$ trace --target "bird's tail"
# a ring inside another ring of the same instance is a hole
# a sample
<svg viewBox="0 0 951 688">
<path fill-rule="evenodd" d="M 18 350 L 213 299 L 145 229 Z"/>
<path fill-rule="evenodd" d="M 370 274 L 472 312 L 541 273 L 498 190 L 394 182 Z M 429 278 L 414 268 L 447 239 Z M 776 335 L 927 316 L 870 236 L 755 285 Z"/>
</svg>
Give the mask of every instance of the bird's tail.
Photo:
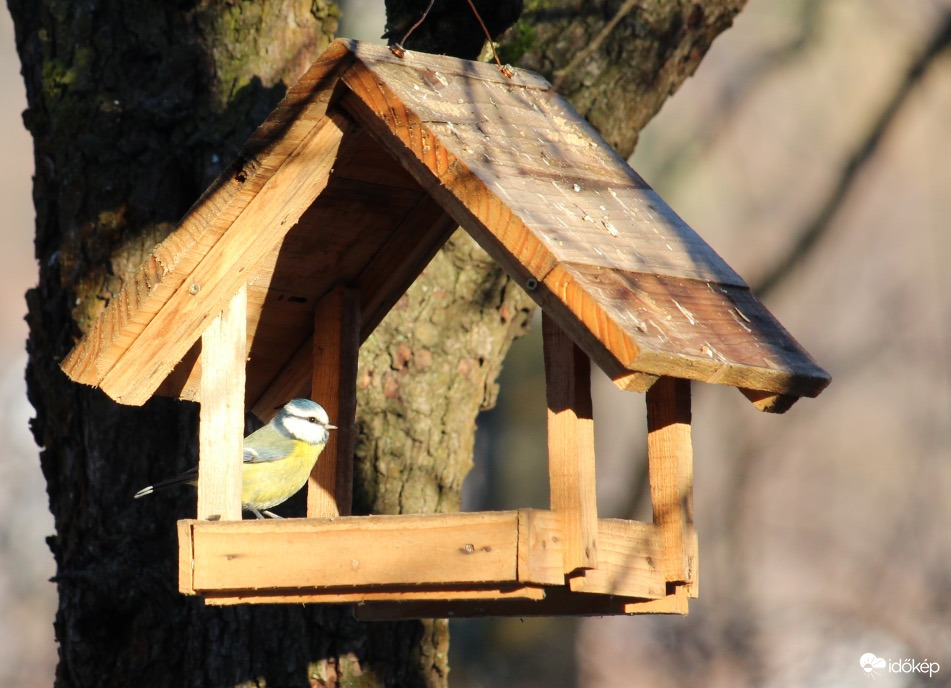
<svg viewBox="0 0 951 688">
<path fill-rule="evenodd" d="M 197 482 L 197 468 L 194 468 L 178 476 L 155 483 L 140 490 L 133 496 L 134 500 L 140 498 L 161 490 L 171 487 L 187 484 L 195 485 Z"/>
</svg>

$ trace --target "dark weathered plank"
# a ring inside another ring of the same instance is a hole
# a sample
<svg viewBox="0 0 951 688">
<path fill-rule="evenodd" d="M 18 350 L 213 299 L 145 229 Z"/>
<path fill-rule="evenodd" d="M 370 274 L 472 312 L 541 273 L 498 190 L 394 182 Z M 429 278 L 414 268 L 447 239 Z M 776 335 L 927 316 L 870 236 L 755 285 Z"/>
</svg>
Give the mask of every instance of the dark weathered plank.
<svg viewBox="0 0 951 688">
<path fill-rule="evenodd" d="M 398 59 L 383 47 L 339 40 L 317 61 L 246 144 L 245 157 L 209 191 L 127 285 L 63 365 L 72 378 L 97 385 L 125 403 L 139 403 L 168 375 L 160 390 L 194 400 L 199 396 L 198 338 L 207 318 L 221 308 L 239 277 L 248 283 L 248 402 L 257 408 L 294 389 L 307 390 L 309 369 L 299 354 L 310 339 L 313 305 L 335 285 L 357 285 L 363 297 L 361 335 L 366 337 L 444 240 L 454 222 L 464 226 L 489 253 L 552 314 L 579 345 L 621 388 L 644 390 L 660 374 L 736 385 L 763 410 L 783 411 L 800 395 L 816 395 L 830 379 L 748 291 L 743 281 L 539 76 L 524 72 L 509 80 L 492 66 L 443 57 L 412 54 Z M 322 192 L 312 204 L 295 197 L 293 214 L 267 207 L 274 175 L 296 185 L 312 164 L 292 155 L 310 131 L 322 124 L 332 101 L 348 113 L 338 125 L 346 129 Z M 253 238 L 242 229 L 239 242 L 222 241 L 226 231 L 253 218 L 266 230 Z M 262 252 L 259 245 L 268 236 L 275 246 Z M 200 281 L 198 298 L 187 292 Z"/>
<path fill-rule="evenodd" d="M 770 313 L 746 288 L 657 275 L 607 270 L 572 264 L 565 270 L 581 292 L 604 312 L 607 318 L 635 342 L 638 351 L 633 359 L 620 359 L 625 366 L 657 375 L 667 375 L 797 396 L 815 396 L 827 385 L 829 378 Z"/>
<path fill-rule="evenodd" d="M 385 46 L 353 40 L 337 40 L 333 45 L 343 45 L 358 58 L 363 61 L 380 65 L 388 63 L 402 67 L 407 67 L 426 73 L 437 88 L 447 76 L 463 76 L 471 80 L 486 81 L 517 87 L 551 89 L 550 83 L 538 74 L 523 70 L 516 70 L 511 78 L 502 75 L 495 64 L 470 61 L 443 55 L 436 55 L 407 51 L 405 58 L 398 58 Z"/>
<path fill-rule="evenodd" d="M 351 514 L 353 483 L 353 455 L 355 439 L 356 383 L 360 338 L 360 292 L 338 285 L 318 302 L 314 315 L 312 397 L 322 404 L 337 429 L 331 432 L 327 443 L 308 480 L 307 517 L 312 518 L 346 516 Z"/>
<path fill-rule="evenodd" d="M 63 370 L 75 380 L 98 386 L 137 339 L 168 299 L 182 287 L 188 277 L 236 219 L 258 195 L 275 172 L 312 132 L 325 113 L 327 98 L 315 98 L 315 93 L 336 80 L 339 72 L 347 67 L 349 61 L 339 47 L 334 47 L 318 60 L 294 89 L 295 97 L 282 102 L 269 119 L 247 143 L 237 161 L 223 173 L 186 214 L 176 231 L 160 244 L 139 271 L 129 277 L 108 308 L 62 363 Z M 190 341 L 173 360 L 143 367 L 141 360 L 128 361 L 128 370 L 151 370 L 158 380 L 140 386 L 148 397 L 201 333 L 200 329 L 190 334 Z M 115 395 L 125 396 L 128 403 L 142 403 L 126 390 L 117 388 Z"/>
<path fill-rule="evenodd" d="M 353 284 L 361 290 L 367 322 L 360 329 L 367 335 L 416 277 L 455 225 L 417 183 L 366 135 L 345 135 L 339 156 L 326 188 L 279 244 L 253 266 L 249 277 L 248 330 L 248 406 L 260 407 L 258 401 L 289 364 L 298 348 L 312 335 L 311 319 L 315 303 L 336 284 Z M 198 401 L 200 362 L 190 361 L 176 369 L 159 391 Z M 311 368 L 296 367 L 297 380 L 281 382 L 263 402 L 267 405 L 281 405 L 291 397 L 273 395 L 308 389 Z M 365 154 L 380 164 L 368 169 Z"/>
</svg>

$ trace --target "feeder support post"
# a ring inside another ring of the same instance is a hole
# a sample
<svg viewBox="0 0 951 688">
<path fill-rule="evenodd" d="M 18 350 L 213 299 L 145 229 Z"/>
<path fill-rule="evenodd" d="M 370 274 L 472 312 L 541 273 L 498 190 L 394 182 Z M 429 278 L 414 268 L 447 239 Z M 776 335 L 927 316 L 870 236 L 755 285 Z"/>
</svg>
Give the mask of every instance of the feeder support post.
<svg viewBox="0 0 951 688">
<path fill-rule="evenodd" d="M 201 337 L 201 393 L 199 419 L 199 444 L 198 519 L 225 520 L 242 520 L 241 494 L 243 453 L 247 312 L 247 286 L 243 283 L 223 309 L 208 325 Z"/>
<path fill-rule="evenodd" d="M 331 431 L 329 440 L 314 468 L 308 483 L 307 514 L 309 518 L 345 516 L 351 513 L 352 503 L 354 428 L 356 401 L 356 379 L 360 341 L 361 313 L 359 291 L 338 285 L 317 303 L 314 320 L 312 396 L 314 400 L 323 405 L 331 421 L 339 429 Z"/>
<path fill-rule="evenodd" d="M 664 556 L 662 565 L 667 583 L 685 585 L 690 596 L 697 597 L 697 539 L 694 524 L 693 501 L 693 454 L 691 436 L 691 401 L 689 380 L 662 376 L 646 393 L 648 429 L 648 465 L 654 525 L 659 528 Z"/>
<path fill-rule="evenodd" d="M 596 495 L 593 418 L 590 388 L 590 361 L 586 355 L 547 313 L 543 313 L 543 337 L 548 413 L 548 443 L 551 508 L 563 516 L 565 574 L 569 574 L 578 569 L 596 568 L 598 564 L 597 549 L 598 522 Z"/>
</svg>

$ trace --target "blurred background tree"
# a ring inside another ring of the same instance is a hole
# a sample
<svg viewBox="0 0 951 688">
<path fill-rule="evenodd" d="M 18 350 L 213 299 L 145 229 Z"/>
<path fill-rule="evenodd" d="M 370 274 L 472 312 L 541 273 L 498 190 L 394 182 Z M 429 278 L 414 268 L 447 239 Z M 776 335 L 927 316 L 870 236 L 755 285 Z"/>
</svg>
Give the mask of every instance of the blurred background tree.
<svg viewBox="0 0 951 688">
<path fill-rule="evenodd" d="M 805 400 L 780 419 L 756 413 L 737 394 L 714 388 L 696 390 L 695 419 L 697 520 L 701 538 L 701 596 L 687 618 L 453 622 L 454 686 L 858 685 L 866 679 L 857 662 L 863 652 L 948 662 L 951 536 L 947 533 L 951 395 L 948 365 L 948 240 L 951 95 L 948 44 L 949 2 L 936 0 L 752 0 L 733 28 L 717 41 L 700 70 L 642 134 L 634 165 L 750 283 L 764 287 L 767 304 L 833 375 L 833 385 L 816 401 Z M 18 685 L 48 685 L 52 667 L 53 586 L 41 582 L 54 571 L 40 539 L 52 530 L 32 442 L 21 430 L 31 410 L 22 403 L 23 330 L 10 327 L 3 417 L 9 452 L 0 465 L 0 548 L 0 677 Z M 518 340 L 504 372 L 499 408 L 481 424 L 496 431 L 481 438 L 468 503 L 485 504 L 484 485 L 501 507 L 546 499 L 531 488 L 543 483 L 543 457 L 541 389 L 535 362 L 517 363 L 539 346 Z M 596 379 L 600 434 L 598 440 L 601 512 L 626 516 L 638 509 L 643 440 L 638 433 L 643 404 L 616 394 Z M 12 314 L 24 312 L 18 294 L 35 279 L 27 256 L 30 221 L 28 170 L 22 169 L 7 182 L 4 278 L 12 279 L 0 304 Z M 8 23 L 3 41 L 7 88 L 21 95 Z M 604 72 L 579 62 L 562 81 L 565 91 Z M 604 23 L 624 11 L 633 22 L 641 11 L 630 3 L 595 4 Z M 637 138 L 633 112 L 620 132 L 606 134 L 622 150 Z M 9 145 L 8 160 L 30 161 L 29 141 Z M 20 103 L 8 109 L 8 136 L 19 132 Z M 344 8 L 343 21 L 371 14 L 368 9 Z M 599 108 L 579 101 L 594 120 Z M 345 23 L 341 35 L 358 34 Z M 552 72 L 542 59 L 532 66 Z"/>
</svg>

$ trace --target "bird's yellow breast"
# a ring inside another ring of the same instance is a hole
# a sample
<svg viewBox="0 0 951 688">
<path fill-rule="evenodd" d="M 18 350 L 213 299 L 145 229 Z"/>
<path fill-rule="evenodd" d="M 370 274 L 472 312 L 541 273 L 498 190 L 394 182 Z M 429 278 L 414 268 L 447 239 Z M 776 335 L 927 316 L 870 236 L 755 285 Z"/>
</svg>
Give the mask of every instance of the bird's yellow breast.
<svg viewBox="0 0 951 688">
<path fill-rule="evenodd" d="M 296 440 L 294 450 L 285 458 L 274 461 L 242 464 L 242 504 L 257 509 L 268 509 L 281 503 L 296 493 L 307 481 L 323 445 L 314 445 Z"/>
</svg>

